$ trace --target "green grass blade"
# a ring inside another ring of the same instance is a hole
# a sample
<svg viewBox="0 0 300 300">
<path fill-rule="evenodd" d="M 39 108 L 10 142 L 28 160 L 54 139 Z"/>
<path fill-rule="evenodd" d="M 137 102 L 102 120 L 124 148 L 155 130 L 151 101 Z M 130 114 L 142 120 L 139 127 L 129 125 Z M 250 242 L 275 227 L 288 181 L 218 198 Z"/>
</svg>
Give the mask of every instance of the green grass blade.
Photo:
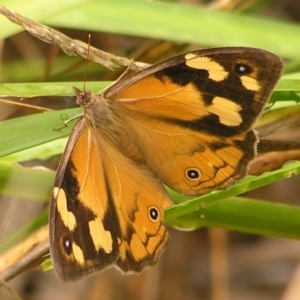
<svg viewBox="0 0 300 300">
<path fill-rule="evenodd" d="M 299 24 L 268 20 L 264 18 L 250 15 L 241 15 L 210 10 L 196 6 L 173 3 L 130 0 L 125 1 L 121 0 L 101 1 L 92 1 L 70 10 L 64 14 L 59 14 L 46 20 L 46 23 L 52 26 L 59 26 L 69 28 L 78 28 L 96 31 L 100 31 L 139 36 L 172 41 L 182 43 L 196 43 L 204 45 L 217 46 L 241 46 L 239 45 L 258 47 L 275 51 L 282 56 L 299 59 L 300 37 L 300 28 Z"/>
<path fill-rule="evenodd" d="M 240 197 L 234 197 L 200 207 L 191 213 L 181 217 L 177 218 L 172 223 L 173 226 L 196 229 L 203 227 L 216 227 L 254 234 L 272 236 L 295 239 L 300 239 L 300 208 L 295 206 L 263 201 L 259 201 Z"/>
</svg>

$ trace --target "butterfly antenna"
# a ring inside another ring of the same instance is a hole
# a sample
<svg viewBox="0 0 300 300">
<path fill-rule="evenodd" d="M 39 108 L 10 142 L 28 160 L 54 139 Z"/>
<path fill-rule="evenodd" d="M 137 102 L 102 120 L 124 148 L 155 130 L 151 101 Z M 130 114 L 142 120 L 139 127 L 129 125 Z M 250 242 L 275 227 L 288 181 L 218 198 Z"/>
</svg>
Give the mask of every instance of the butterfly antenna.
<svg viewBox="0 0 300 300">
<path fill-rule="evenodd" d="M 91 34 L 89 34 L 88 37 L 88 44 L 87 51 L 86 62 L 85 66 L 84 79 L 84 84 L 83 91 L 87 90 L 85 88 L 87 77 L 87 73 L 89 60 L 89 56 L 91 41 Z"/>
</svg>

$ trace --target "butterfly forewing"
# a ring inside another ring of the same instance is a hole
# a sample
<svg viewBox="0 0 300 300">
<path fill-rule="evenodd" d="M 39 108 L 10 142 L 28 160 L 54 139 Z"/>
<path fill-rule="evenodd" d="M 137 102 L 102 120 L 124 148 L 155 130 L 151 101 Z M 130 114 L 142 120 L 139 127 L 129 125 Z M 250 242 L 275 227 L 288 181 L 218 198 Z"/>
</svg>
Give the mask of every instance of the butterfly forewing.
<svg viewBox="0 0 300 300">
<path fill-rule="evenodd" d="M 63 157 L 58 170 L 58 179 L 55 183 L 52 196 L 50 242 L 50 247 L 55 269 L 59 277 L 66 281 L 73 281 L 96 270 L 105 268 L 118 259 L 118 238 L 121 234 L 118 222 L 117 213 L 107 186 L 107 180 L 104 173 L 102 161 L 99 161 L 97 152 L 95 152 L 95 144 L 90 144 L 89 141 L 92 129 L 87 127 L 83 119 L 76 126 L 68 143 L 67 150 Z M 102 245 L 97 249 L 94 239 L 100 237 Z"/>
<path fill-rule="evenodd" d="M 269 97 L 282 72 L 283 65 L 281 59 L 274 54 L 260 49 L 244 48 L 216 48 L 196 51 L 175 57 L 133 75 L 117 83 L 105 92 L 105 97 L 116 100 L 119 105 L 126 107 L 126 109 L 150 116 L 155 119 L 162 119 L 166 122 L 170 122 L 209 134 L 226 137 L 248 131 L 253 127 L 253 123 L 257 118 L 266 104 Z"/>
</svg>

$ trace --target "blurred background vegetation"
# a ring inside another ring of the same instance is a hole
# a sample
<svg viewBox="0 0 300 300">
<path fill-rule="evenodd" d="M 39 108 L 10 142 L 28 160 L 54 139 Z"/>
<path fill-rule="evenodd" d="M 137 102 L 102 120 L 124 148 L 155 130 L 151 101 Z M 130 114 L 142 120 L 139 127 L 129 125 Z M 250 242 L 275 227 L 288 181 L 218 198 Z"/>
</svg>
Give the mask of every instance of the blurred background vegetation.
<svg viewBox="0 0 300 300">
<path fill-rule="evenodd" d="M 286 226 L 282 232 L 273 235 L 295 238 L 277 238 L 212 228 L 204 228 L 190 232 L 183 232 L 170 228 L 171 241 L 157 266 L 139 276 L 124 276 L 113 269 L 70 285 L 61 283 L 52 271 L 43 272 L 39 264 L 41 260 L 32 255 L 36 267 L 30 271 L 26 270 L 7 283 L 24 299 L 131 299 L 153 300 L 157 299 L 270 300 L 300 300 L 299 275 L 300 269 L 299 216 L 299 175 L 293 177 L 266 185 L 266 179 L 260 179 L 264 187 L 248 192 L 244 199 L 260 199 L 270 201 L 269 206 L 255 210 L 246 206 L 239 207 L 235 198 L 223 203 L 223 210 L 227 206 L 240 209 L 240 214 L 232 216 L 231 224 L 223 224 L 223 228 L 238 228 L 244 218 L 253 218 L 253 225 L 241 231 L 257 233 L 256 226 L 263 230 L 267 225 L 261 219 L 269 220 L 275 231 Z M 245 46 L 262 48 L 274 52 L 283 58 L 286 64 L 285 75 L 276 88 L 272 98 L 279 108 L 286 107 L 291 108 L 286 123 L 282 123 L 283 110 L 274 119 L 280 130 L 272 134 L 273 139 L 299 141 L 299 116 L 297 104 L 300 87 L 300 2 L 296 0 L 167 1 L 105 0 L 86 1 L 80 0 L 50 1 L 32 0 L 28 3 L 23 1 L 0 1 L 1 5 L 29 18 L 54 28 L 73 38 L 88 42 L 88 33 L 92 33 L 91 45 L 110 53 L 151 64 L 185 51 L 216 46 Z M 36 108 L 25 107 L 24 103 L 38 106 L 43 109 L 54 110 L 76 107 L 71 86 L 82 88 L 86 76 L 86 87 L 96 92 L 120 75 L 124 69 L 109 70 L 98 64 L 90 62 L 85 72 L 86 59 L 80 57 L 68 56 L 56 46 L 45 43 L 30 35 L 0 15 L 1 57 L 0 71 L 1 75 L 0 95 L 14 101 L 15 105 L 0 102 L 0 121 L 13 120 L 9 123 L 0 123 L 1 160 L 0 185 L 2 197 L 0 201 L 0 250 L 4 252 L 30 233 L 47 224 L 48 201 L 54 173 L 33 168 L 43 166 L 55 171 L 66 142 L 66 138 L 45 144 L 45 139 L 53 135 L 52 129 L 61 126 L 62 112 L 41 114 Z M 253 174 L 275 169 L 290 160 L 299 160 L 300 154 L 297 145 L 290 148 L 285 143 L 286 149 L 262 156 L 257 172 L 253 170 Z M 2 286 L 0 290 L 0 299 L 14 299 L 12 293 Z M 16 245 L 10 252 L 18 256 L 23 246 Z M 275 202 L 286 205 L 285 209 L 271 210 L 271 206 L 276 207 Z M 56 134 L 60 137 L 66 137 L 70 131 L 71 126 L 66 130 Z M 7 262 L 0 256 L 0 275 Z M 285 172 L 281 179 L 297 172 L 292 168 Z M 16 162 L 20 163 L 24 168 L 15 170 Z M 249 190 L 244 187 L 233 195 Z M 22 116 L 31 116 L 23 122 Z M 12 172 L 15 177 L 7 181 Z M 179 202 L 178 196 L 174 194 L 174 200 Z M 37 237 L 31 244 L 40 242 Z M 73 114 L 79 113 L 80 109 L 76 109 Z M 172 210 L 166 217 L 172 217 Z M 71 110 L 65 114 L 71 116 Z M 22 106 L 17 106 L 21 99 Z"/>
</svg>

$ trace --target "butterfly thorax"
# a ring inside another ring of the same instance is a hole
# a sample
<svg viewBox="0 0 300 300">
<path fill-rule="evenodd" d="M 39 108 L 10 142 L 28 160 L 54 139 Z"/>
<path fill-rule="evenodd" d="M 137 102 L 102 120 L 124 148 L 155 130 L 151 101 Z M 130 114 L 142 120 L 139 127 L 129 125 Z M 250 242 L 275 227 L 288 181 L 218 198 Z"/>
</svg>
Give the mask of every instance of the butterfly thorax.
<svg viewBox="0 0 300 300">
<path fill-rule="evenodd" d="M 126 130 L 126 126 L 123 125 L 111 101 L 110 101 L 100 94 L 95 95 L 90 91 L 82 91 L 74 87 L 75 94 L 77 95 L 76 103 L 84 108 L 84 117 L 93 129 L 97 131 L 98 135 L 105 142 L 109 142 L 120 151 L 124 155 L 140 164 L 143 163 L 142 156 L 138 147 L 130 133 Z"/>
</svg>

